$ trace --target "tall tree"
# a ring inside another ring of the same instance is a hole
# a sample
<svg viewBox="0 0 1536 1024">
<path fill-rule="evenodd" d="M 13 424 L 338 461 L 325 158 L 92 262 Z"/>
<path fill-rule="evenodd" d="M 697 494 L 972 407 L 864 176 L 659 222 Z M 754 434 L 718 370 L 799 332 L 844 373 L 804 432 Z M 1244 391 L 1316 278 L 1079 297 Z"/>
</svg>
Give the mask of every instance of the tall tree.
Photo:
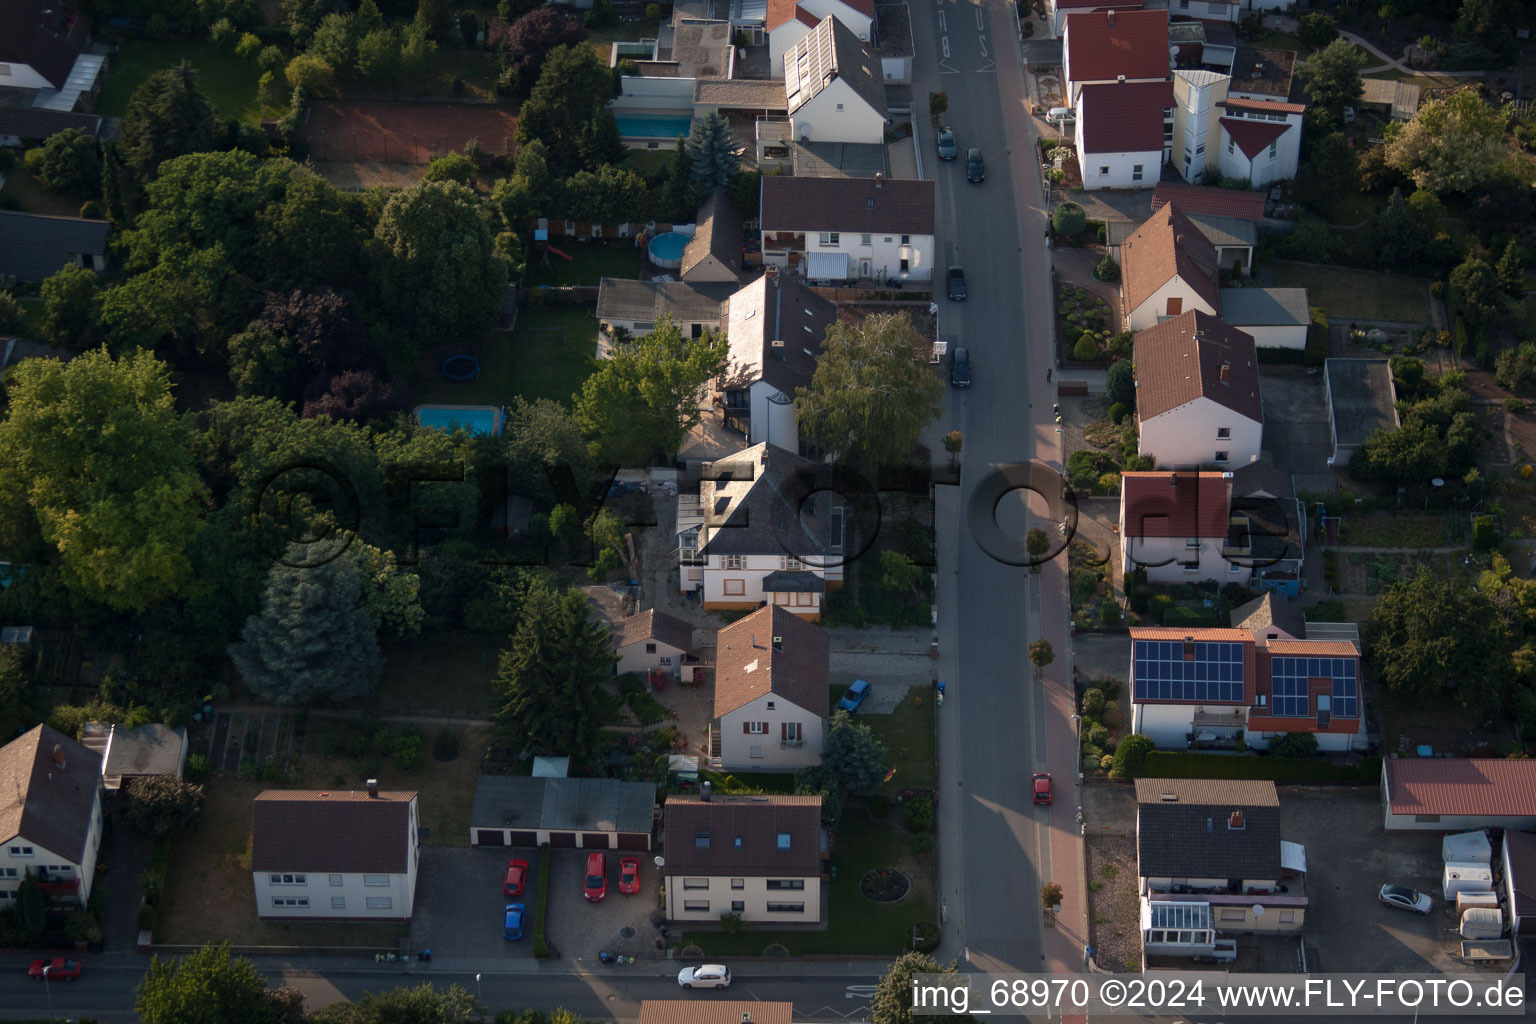
<svg viewBox="0 0 1536 1024">
<path fill-rule="evenodd" d="M 690 181 L 701 195 L 708 196 L 727 187 L 741 166 L 729 123 L 718 111 L 712 111 L 704 117 L 695 120 L 686 147 L 690 165 Z"/>
<path fill-rule="evenodd" d="M 633 171 L 605 164 L 595 171 L 581 170 L 572 175 L 564 184 L 563 214 L 568 218 L 590 224 L 608 225 L 639 220 L 646 207 L 649 189 L 646 181 Z"/>
<path fill-rule="evenodd" d="M 468 1024 L 482 1020 L 482 1009 L 472 993 L 457 985 L 451 985 L 439 990 L 430 983 L 423 983 L 413 986 L 401 986 L 390 990 L 365 992 L 357 1001 L 332 1003 L 308 1017 L 311 1024 Z"/>
<path fill-rule="evenodd" d="M 1446 578 L 1425 569 L 1409 580 L 1392 584 L 1379 599 L 1366 632 L 1366 651 L 1385 690 L 1399 697 L 1430 698 L 1454 687 L 1456 699 L 1476 712 L 1484 712 L 1496 705 L 1508 683 L 1510 636 L 1487 595 L 1473 589 L 1460 577 Z"/>
<path fill-rule="evenodd" d="M 0 645 L 0 736 L 8 740 L 16 736 L 34 721 L 30 704 L 32 689 L 23 658 L 23 649 L 19 644 Z"/>
<path fill-rule="evenodd" d="M 203 786 L 189 783 L 172 773 L 135 778 L 128 786 L 127 799 L 122 808 L 124 819 L 129 826 L 150 839 L 160 840 L 193 826 L 202 813 Z"/>
<path fill-rule="evenodd" d="M 325 393 L 304 403 L 301 415 L 306 418 L 326 416 L 359 424 L 377 423 L 402 410 L 407 405 L 404 389 L 380 380 L 376 374 L 368 370 L 346 370 L 332 377 Z"/>
<path fill-rule="evenodd" d="M 73 347 L 83 342 L 96 323 L 99 282 L 96 272 L 71 264 L 67 264 L 41 284 L 40 293 L 44 306 L 44 316 L 39 329 L 45 340 L 54 345 Z"/>
<path fill-rule="evenodd" d="M 958 965 L 954 961 L 942 966 L 928 954 L 907 951 L 895 959 L 880 980 L 870 1003 L 869 1018 L 871 1024 L 922 1024 L 927 1018 L 914 1012 L 912 995 L 915 974 L 958 974 Z M 946 1015 L 947 1020 L 974 1021 L 974 1017 L 967 1015 Z"/>
<path fill-rule="evenodd" d="M 845 711 L 835 711 L 831 717 L 823 746 L 822 764 L 830 771 L 841 789 L 850 796 L 865 797 L 873 794 L 883 782 L 887 766 L 888 750 L 876 737 L 868 725 L 856 721 Z"/>
<path fill-rule="evenodd" d="M 500 71 L 498 82 L 499 89 L 508 96 L 520 97 L 528 95 L 539 78 L 545 58 L 555 47 L 579 44 L 586 38 L 586 32 L 580 22 L 556 8 L 546 6 L 536 8 L 513 22 L 498 49 L 497 58 Z"/>
<path fill-rule="evenodd" d="M 518 140 L 521 145 L 537 139 L 547 145 L 549 169 L 558 177 L 565 177 L 584 167 L 621 162 L 625 152 L 607 102 L 617 94 L 614 75 L 589 45 L 564 45 L 547 53 L 539 78 L 519 113 Z"/>
<path fill-rule="evenodd" d="M 376 628 L 389 630 L 399 636 L 419 633 L 425 616 L 419 598 L 420 579 L 415 571 L 403 570 L 393 555 L 359 540 L 354 542 L 342 557 L 351 560 L 363 582 L 362 604 Z"/>
<path fill-rule="evenodd" d="M 354 196 L 340 191 L 320 176 L 302 168 L 293 167 L 281 190 L 281 197 L 262 204 L 256 217 L 261 272 L 275 288 L 309 288 L 323 284 L 349 290 L 360 285 L 363 275 L 363 244 L 369 234 L 370 224 L 361 202 Z"/>
<path fill-rule="evenodd" d="M 1429 228 L 1412 212 L 1400 189 L 1393 189 L 1386 206 L 1377 217 L 1372 228 L 1377 257 L 1382 266 L 1389 268 L 1404 268 L 1418 266 L 1425 258 L 1431 238 Z"/>
<path fill-rule="evenodd" d="M 1529 10 L 1520 0 L 1462 0 L 1453 31 L 1455 39 L 1475 43 L 1499 58 L 1510 60 L 1515 54 L 1517 31 L 1521 26 L 1523 16 L 1528 18 Z"/>
<path fill-rule="evenodd" d="M 904 314 L 874 315 L 855 325 L 840 320 L 827 330 L 823 353 L 818 360 L 811 385 L 797 392 L 797 418 L 802 429 L 832 454 L 855 463 L 869 474 L 907 459 L 923 429 L 939 414 L 944 385 L 919 356 L 921 340 Z"/>
<path fill-rule="evenodd" d="M 1368 61 L 1364 51 L 1348 41 L 1337 38 L 1302 61 L 1296 69 L 1304 81 L 1304 88 L 1309 104 L 1308 115 L 1325 114 L 1329 126 L 1341 124 L 1344 109 L 1356 103 L 1365 88 L 1360 73 Z"/>
<path fill-rule="evenodd" d="M 196 86 L 196 72 L 184 62 L 177 67 L 152 74 L 134 92 L 130 98 L 120 133 L 119 154 L 141 183 L 153 180 L 163 162 L 176 156 L 213 149 L 222 129 L 217 114 Z"/>
<path fill-rule="evenodd" d="M 270 988 L 264 975 L 247 958 L 232 957 L 227 943 L 216 946 L 205 946 L 179 959 L 165 959 L 155 956 L 137 990 L 135 1006 L 141 1024 L 302 1024 L 302 997 L 296 1003 L 285 990 Z"/>
<path fill-rule="evenodd" d="M 1116 360 L 1110 367 L 1107 376 L 1107 393 L 1111 402 L 1133 407 L 1136 399 L 1136 384 L 1134 368 L 1129 360 Z"/>
<path fill-rule="evenodd" d="M 1448 192 L 1472 193 L 1492 180 L 1505 153 L 1503 117 L 1470 87 L 1463 87 L 1447 97 L 1429 99 L 1408 123 L 1400 127 L 1387 143 L 1385 155 L 1389 165 L 1410 176 L 1417 186 L 1439 193 Z"/>
<path fill-rule="evenodd" d="M 118 154 L 118 144 L 114 142 L 103 145 L 102 182 L 102 200 L 105 216 L 117 227 L 125 229 L 128 225 L 128 218 L 122 192 L 122 164 Z"/>
<path fill-rule="evenodd" d="M 570 411 L 561 403 L 547 399 L 528 400 L 517 395 L 508 409 L 505 456 L 509 471 L 509 486 L 514 492 L 529 497 L 540 507 L 551 507 L 562 495 L 557 489 L 563 487 L 565 473 L 578 490 L 589 479 L 591 471 L 588 453 L 580 426 Z"/>
<path fill-rule="evenodd" d="M 537 755 L 567 755 L 583 760 L 596 750 L 602 723 L 594 710 L 602 706 L 602 683 L 611 676 L 614 659 L 609 631 L 593 617 L 591 605 L 584 592 L 573 588 L 558 593 L 541 580 L 526 593 L 522 618 L 507 650 L 501 652 L 496 684 L 501 704 L 497 721 L 508 735 L 515 750 L 528 750 Z"/>
<path fill-rule="evenodd" d="M 372 694 L 384 665 L 374 620 L 365 609 L 362 577 L 352 559 L 338 558 L 314 568 L 295 568 L 305 560 L 302 547 L 295 545 L 290 551 L 289 564 L 276 563 L 269 572 L 261 612 L 248 618 L 240 641 L 230 646 L 229 654 L 244 681 L 257 696 L 283 706 L 322 700 L 339 701 Z"/>
<path fill-rule="evenodd" d="M 605 465 L 648 465 L 655 456 L 675 456 L 688 430 L 701 421 L 700 402 L 702 388 L 725 368 L 728 349 L 723 337 L 707 331 L 698 339 L 685 338 L 669 317 L 664 315 L 651 333 L 618 347 L 584 383 L 581 392 L 575 396 L 575 419 L 587 436 L 593 459 Z"/>
<path fill-rule="evenodd" d="M 1496 266 L 1496 271 L 1507 296 L 1518 301 L 1522 298 L 1525 290 L 1524 273 L 1524 261 L 1521 248 L 1516 239 L 1510 239 Z"/>
<path fill-rule="evenodd" d="M 1501 322 L 1507 315 L 1508 305 L 1497 269 L 1474 253 L 1451 271 L 1450 285 L 1455 315 L 1466 323 L 1472 332 L 1483 331 Z"/>
<path fill-rule="evenodd" d="M 49 137 L 44 147 L 26 152 L 26 162 L 29 170 L 48 188 L 63 195 L 79 198 L 94 198 L 101 186 L 101 162 L 100 149 L 96 139 L 80 129 L 70 128 Z"/>
<path fill-rule="evenodd" d="M 115 361 L 105 350 L 95 350 L 65 363 L 41 359 L 23 360 L 10 371 L 8 416 L 0 424 L 0 475 L 25 498 L 46 542 L 58 550 L 64 578 L 72 592 L 120 611 L 140 611 L 187 588 L 191 569 L 185 549 L 199 528 L 201 485 L 193 468 L 185 424 L 176 410 L 167 368 L 149 353 L 136 353 Z"/>
</svg>

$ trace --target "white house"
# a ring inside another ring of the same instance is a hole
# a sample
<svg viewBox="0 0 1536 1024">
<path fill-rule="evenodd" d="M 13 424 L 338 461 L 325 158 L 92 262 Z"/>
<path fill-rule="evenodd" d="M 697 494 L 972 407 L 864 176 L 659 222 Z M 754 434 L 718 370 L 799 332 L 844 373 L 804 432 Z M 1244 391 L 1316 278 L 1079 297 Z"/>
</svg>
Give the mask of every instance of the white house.
<svg viewBox="0 0 1536 1024">
<path fill-rule="evenodd" d="M 796 452 L 800 451 L 794 399 L 797 389 L 810 385 L 827 329 L 836 321 L 836 307 L 795 278 L 780 274 L 778 268 L 770 265 L 762 276 L 733 294 L 725 304 L 724 326 L 729 346 L 729 363 L 719 382 L 724 415 L 723 425 L 746 436 L 748 444 L 767 443 Z"/>
<path fill-rule="evenodd" d="M 57 0 L 8 0 L 0 9 L 0 87 L 22 90 L 63 90 L 79 57 L 90 45 L 92 19 L 71 5 Z"/>
<path fill-rule="evenodd" d="M 1307 290 L 1303 288 L 1222 288 L 1220 298 L 1224 320 L 1235 328 L 1251 336 L 1257 348 L 1305 350 L 1311 320 L 1311 315 Z"/>
<path fill-rule="evenodd" d="M 644 673 L 659 670 L 676 677 L 685 656 L 692 647 L 692 625 L 653 608 L 624 618 L 616 623 L 613 632 L 617 660 L 616 673 L 621 675 L 634 672 Z"/>
<path fill-rule="evenodd" d="M 1140 430 L 1139 453 L 1155 457 L 1160 467 L 1179 469 L 1207 466 L 1237 468 L 1257 460 L 1262 447 L 1263 415 L 1256 351 L 1252 337 L 1205 313 L 1190 311 L 1136 333 L 1132 357 L 1137 376 L 1136 409 Z"/>
<path fill-rule="evenodd" d="M 936 185 L 932 179 L 888 180 L 878 173 L 872 178 L 764 176 L 761 185 L 761 222 L 764 261 L 812 281 L 885 280 L 894 277 L 917 282 L 932 281 L 937 257 L 934 237 Z"/>
<path fill-rule="evenodd" d="M 768 37 L 770 66 L 775 77 L 783 77 L 785 54 L 824 19 L 830 16 L 841 22 L 861 41 L 871 42 L 873 37 L 874 9 L 872 0 L 768 0 L 765 23 Z"/>
<path fill-rule="evenodd" d="M 380 792 L 376 780 L 368 780 L 367 792 L 270 790 L 259 793 L 254 802 L 251 868 L 259 919 L 337 919 L 363 921 L 406 921 L 412 916 L 419 860 L 418 809 L 416 792 Z"/>
<path fill-rule="evenodd" d="M 1228 98 L 1220 121 L 1222 145 L 1218 155 L 1218 166 L 1222 176 L 1247 179 L 1256 189 L 1277 181 L 1294 178 L 1298 168 L 1304 109 L 1304 104 L 1274 101 L 1243 100 Z"/>
<path fill-rule="evenodd" d="M 1112 9 L 1068 13 L 1063 32 L 1063 72 L 1066 82 L 1066 104 L 1076 108 L 1083 87 L 1090 84 L 1113 84 L 1166 81 L 1169 75 L 1168 16 L 1164 11 L 1125 10 L 1113 5 Z"/>
<path fill-rule="evenodd" d="M 1172 90 L 1168 81 L 1128 82 L 1113 84 L 1090 84 L 1082 87 L 1077 102 L 1076 146 L 1085 189 L 1120 188 L 1140 188 L 1157 181 L 1166 153 L 1165 118 L 1172 105 Z"/>
<path fill-rule="evenodd" d="M 1240 13 L 1262 9 L 1266 4 L 1262 0 L 1170 0 L 1147 0 L 1146 7 L 1150 10 L 1164 10 L 1181 17 L 1199 19 L 1203 21 L 1220 21 L 1234 23 L 1240 20 Z M 1285 6 L 1282 4 L 1273 4 L 1273 6 Z"/>
<path fill-rule="evenodd" d="M 1190 183 L 1199 183 L 1208 172 L 1218 172 L 1222 177 L 1246 179 L 1255 188 L 1295 176 L 1299 157 L 1304 104 L 1288 102 L 1286 94 L 1274 95 L 1278 86 L 1263 79 L 1262 60 L 1233 65 L 1235 73 L 1246 76 L 1254 63 L 1261 68 L 1251 80 L 1204 68 L 1181 68 L 1174 71 L 1173 161 L 1182 176 Z M 1245 51 L 1250 54 L 1268 55 L 1269 51 Z M 1290 79 L 1288 68 L 1284 75 L 1286 88 Z"/>
<path fill-rule="evenodd" d="M 1129 330 L 1138 331 L 1191 310 L 1220 315 L 1220 280 L 1215 249 L 1194 223 L 1176 205 L 1168 204 L 1154 212 L 1121 246 L 1123 308 Z"/>
<path fill-rule="evenodd" d="M 1536 830 L 1536 761 L 1525 759 L 1472 759 L 1436 758 L 1383 758 L 1382 795 L 1385 832 L 1427 831 L 1445 833 L 1495 827 L 1507 830 Z"/>
<path fill-rule="evenodd" d="M 1245 563 L 1243 546 L 1248 530 L 1246 519 L 1232 517 L 1232 474 L 1219 472 L 1134 472 L 1123 473 L 1119 520 L 1123 574 L 1144 566 L 1151 582 L 1177 584 L 1187 582 L 1247 583 L 1252 575 L 1252 562 Z"/>
<path fill-rule="evenodd" d="M 837 18 L 825 18 L 787 51 L 783 59 L 786 103 L 795 138 L 805 142 L 884 143 L 886 119 L 885 89 L 878 60 L 858 37 Z"/>
<path fill-rule="evenodd" d="M 821 796 L 777 794 L 754 796 L 703 793 L 699 797 L 670 795 L 664 808 L 665 908 L 667 919 L 676 922 L 718 922 L 722 914 L 734 913 L 750 924 L 814 923 L 821 920 L 821 879 L 823 870 Z"/>
<path fill-rule="evenodd" d="M 818 464 L 766 442 L 703 465 L 697 495 L 680 492 L 677 527 L 681 592 L 700 592 L 703 609 L 753 609 L 766 602 L 782 606 L 811 621 L 819 618 L 823 592 L 842 585 L 846 508 L 824 492 Z"/>
<path fill-rule="evenodd" d="M 824 629 L 795 615 L 782 605 L 768 605 L 720 630 L 717 635 L 714 715 L 711 727 L 710 759 L 726 771 L 794 771 L 820 762 L 828 705 L 828 638 Z"/>
<path fill-rule="evenodd" d="M 31 873 L 52 900 L 88 903 L 102 835 L 101 756 L 46 725 L 39 725 L 0 748 L 0 907 L 13 905 L 21 879 Z"/>
<path fill-rule="evenodd" d="M 1116 0 L 1050 0 L 1050 23 L 1053 37 L 1060 37 L 1064 30 L 1066 19 L 1070 14 L 1112 10 L 1123 11 L 1141 10 L 1148 5 L 1146 0 L 1129 0 L 1129 2 L 1116 2 Z"/>
</svg>

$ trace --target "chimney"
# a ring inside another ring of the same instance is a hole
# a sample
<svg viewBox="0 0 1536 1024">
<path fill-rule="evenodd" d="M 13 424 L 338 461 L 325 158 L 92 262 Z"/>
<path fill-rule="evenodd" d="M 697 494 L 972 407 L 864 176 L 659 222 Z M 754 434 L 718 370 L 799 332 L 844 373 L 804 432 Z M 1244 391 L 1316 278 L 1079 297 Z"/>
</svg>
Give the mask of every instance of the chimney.
<svg viewBox="0 0 1536 1024">
<path fill-rule="evenodd" d="M 1239 810 L 1235 810 L 1230 813 L 1229 820 L 1229 830 L 1244 830 L 1245 826 L 1243 812 Z"/>
<path fill-rule="evenodd" d="M 1254 66 L 1254 74 L 1263 74 L 1264 66 L 1262 62 L 1257 62 Z"/>
<path fill-rule="evenodd" d="M 741 1012 L 740 1024 L 752 1024 L 750 1012 L 745 1010 Z"/>
<path fill-rule="evenodd" d="M 1126 84 L 1126 76 L 1122 74 L 1117 76 L 1117 80 L 1118 84 Z"/>
<path fill-rule="evenodd" d="M 1114 27 L 1115 11 L 1111 9 L 1107 13 L 1107 25 L 1110 29 Z"/>
<path fill-rule="evenodd" d="M 701 784 L 700 791 L 700 797 L 702 801 L 707 802 L 711 800 L 712 783 L 706 780 Z"/>
<path fill-rule="evenodd" d="M 58 768 L 62 769 L 66 767 L 66 761 L 64 751 L 61 744 L 55 744 L 52 756 L 53 762 Z"/>
<path fill-rule="evenodd" d="M 367 789 L 369 797 L 373 799 L 377 799 L 379 795 L 378 786 L 378 781 L 374 778 L 367 779 Z"/>
<path fill-rule="evenodd" d="M 1230 386 L 1230 370 L 1231 366 L 1229 362 L 1222 362 L 1220 369 L 1220 380 L 1225 385 Z"/>
<path fill-rule="evenodd" d="M 772 639 L 772 646 L 774 650 L 782 652 L 783 648 L 783 636 L 775 635 Z"/>
<path fill-rule="evenodd" d="M 883 172 L 875 172 L 874 179 L 875 186 L 878 190 L 883 187 L 883 183 L 884 177 Z"/>
<path fill-rule="evenodd" d="M 1169 477 L 1170 486 L 1176 489 L 1178 485 L 1179 479 L 1178 473 L 1176 472 L 1170 472 Z"/>
<path fill-rule="evenodd" d="M 1183 661 L 1195 661 L 1196 651 L 1195 641 L 1193 636 L 1186 636 L 1183 641 Z"/>
<path fill-rule="evenodd" d="M 778 277 L 779 270 L 778 265 L 770 264 L 765 267 L 765 277 L 770 280 L 774 280 Z"/>
</svg>

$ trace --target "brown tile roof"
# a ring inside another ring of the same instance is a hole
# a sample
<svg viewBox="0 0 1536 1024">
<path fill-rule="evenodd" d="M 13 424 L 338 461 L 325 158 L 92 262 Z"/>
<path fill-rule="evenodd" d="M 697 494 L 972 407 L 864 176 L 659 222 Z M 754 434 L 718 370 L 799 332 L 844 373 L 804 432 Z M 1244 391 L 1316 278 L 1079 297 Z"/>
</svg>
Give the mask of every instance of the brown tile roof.
<svg viewBox="0 0 1536 1024">
<path fill-rule="evenodd" d="M 1176 275 L 1206 301 L 1213 311 L 1220 312 L 1220 286 L 1216 254 L 1213 246 L 1194 223 L 1174 205 L 1169 204 L 1156 211 L 1122 244 L 1122 260 L 1125 277 L 1124 291 L 1128 310 L 1134 310 Z"/>
<path fill-rule="evenodd" d="M 1384 762 L 1391 810 L 1393 814 L 1414 815 L 1511 816 L 1536 817 L 1536 760 L 1427 758 L 1423 759 L 1391 758 Z"/>
<path fill-rule="evenodd" d="M 1231 622 L 1234 628 L 1252 630 L 1257 636 L 1271 626 L 1288 635 L 1299 639 L 1306 638 L 1306 622 L 1301 609 L 1293 604 L 1286 598 L 1273 592 L 1266 592 L 1264 595 L 1231 611 Z"/>
<path fill-rule="evenodd" d="M 696 215 L 697 227 L 694 235 L 685 247 L 679 274 L 684 277 L 705 258 L 712 255 L 732 271 L 739 274 L 741 270 L 744 233 L 742 221 L 733 208 L 726 194 L 722 189 L 704 201 Z"/>
<path fill-rule="evenodd" d="M 828 231 L 895 234 L 932 235 L 934 231 L 935 189 L 934 180 L 879 180 L 871 178 L 816 178 L 767 175 L 762 180 L 761 222 L 764 231 Z"/>
<path fill-rule="evenodd" d="M 1128 79 L 1157 79 L 1169 76 L 1168 35 L 1168 13 L 1163 10 L 1150 11 L 1100 11 L 1073 13 L 1068 16 L 1065 27 L 1066 62 L 1074 82 L 1114 80 L 1122 74 Z"/>
<path fill-rule="evenodd" d="M 686 652 L 691 649 L 693 627 L 684 621 L 654 609 L 649 609 L 619 620 L 614 633 L 616 646 L 620 647 L 650 639 L 663 643 Z"/>
<path fill-rule="evenodd" d="M 1086 85 L 1079 98 L 1083 148 L 1086 153 L 1107 153 L 1161 151 L 1163 144 L 1163 109 L 1173 106 L 1172 83 L 1168 81 Z"/>
<path fill-rule="evenodd" d="M 1227 110 L 1242 110 L 1269 113 L 1303 113 L 1306 109 L 1304 104 L 1279 101 L 1238 99 L 1227 99 L 1224 105 Z"/>
<path fill-rule="evenodd" d="M 828 681 L 829 641 L 826 631 L 778 605 L 767 605 L 720 630 L 717 635 L 714 717 L 718 718 L 772 691 L 805 710 L 825 719 L 828 712 Z"/>
<path fill-rule="evenodd" d="M 374 799 L 365 791 L 267 790 L 255 797 L 251 865 L 253 871 L 286 871 L 399 874 L 408 872 L 415 834 L 409 831 L 410 809 L 417 796 L 416 791 L 382 792 Z"/>
<path fill-rule="evenodd" d="M 728 796 L 715 793 L 708 802 L 699 797 L 670 796 L 664 806 L 663 849 L 667 876 L 683 875 L 805 877 L 820 874 L 821 796 L 797 795 Z M 785 832 L 790 836 L 788 848 L 781 848 L 777 837 Z"/>
<path fill-rule="evenodd" d="M 1220 124 L 1246 157 L 1252 160 L 1274 141 L 1291 128 L 1288 124 L 1274 122 L 1260 122 L 1237 118 L 1221 117 Z"/>
<path fill-rule="evenodd" d="M 1514 892 L 1512 913 L 1527 921 L 1536 917 L 1536 835 L 1511 830 L 1505 832 L 1506 853 L 1505 858 L 1505 868 L 1506 878 Z"/>
<path fill-rule="evenodd" d="M 1275 880 L 1281 875 L 1280 809 L 1273 781 L 1178 779 L 1139 779 L 1135 781 L 1138 806 L 1137 833 L 1139 872 L 1142 877 L 1176 877 Z M 1231 827 L 1231 813 L 1241 812 L 1240 828 Z"/>
<path fill-rule="evenodd" d="M 836 306 L 794 277 L 778 273 L 764 274 L 732 295 L 724 305 L 723 322 L 729 346 L 728 379 L 745 385 L 761 380 L 792 397 L 796 389 L 810 386 L 827 331 L 837 320 Z"/>
<path fill-rule="evenodd" d="M 1133 357 L 1137 380 L 1136 398 L 1137 414 L 1143 422 L 1204 397 L 1261 424 L 1263 417 L 1255 343 L 1252 336 L 1200 311 L 1191 310 L 1135 334 Z"/>
<path fill-rule="evenodd" d="M 1269 641 L 1265 647 L 1271 656 L 1342 657 L 1359 657 L 1358 653 L 1353 644 L 1341 641 L 1323 641 L 1300 639 L 1289 641 L 1281 640 Z"/>
<path fill-rule="evenodd" d="M 6 0 L 0 7 L 0 63 L 28 65 L 56 89 L 64 86 L 78 56 L 85 48 L 90 36 L 91 18 L 68 4 L 51 0 Z"/>
<path fill-rule="evenodd" d="M 102 756 L 46 725 L 39 725 L 0 748 L 0 839 L 20 837 L 78 865 L 84 858 L 96 793 L 100 784 Z"/>
<path fill-rule="evenodd" d="M 868 46 L 850 29 L 834 16 L 823 19 L 784 55 L 784 85 L 788 111 L 792 114 L 816 96 L 834 80 L 840 78 L 871 108 L 884 117 L 886 113 L 884 82 L 879 70 L 880 65 Z"/>
<path fill-rule="evenodd" d="M 641 1003 L 637 1024 L 793 1024 L 793 1004 L 788 1002 L 678 1000 L 648 1000 Z"/>
<path fill-rule="evenodd" d="M 1191 637 L 1200 642 L 1251 642 L 1252 636 L 1246 629 L 1207 627 L 1130 627 L 1129 634 L 1133 640 L 1183 640 Z"/>
<path fill-rule="evenodd" d="M 1198 213 L 1254 221 L 1263 219 L 1266 195 L 1262 192 L 1248 191 L 1173 183 L 1159 183 L 1154 188 L 1151 208 L 1155 211 L 1170 203 L 1188 213 Z"/>
<path fill-rule="evenodd" d="M 1223 538 L 1227 537 L 1229 500 L 1228 488 L 1220 472 L 1131 471 L 1122 474 L 1122 493 L 1121 498 L 1125 535 L 1132 538 Z"/>
</svg>

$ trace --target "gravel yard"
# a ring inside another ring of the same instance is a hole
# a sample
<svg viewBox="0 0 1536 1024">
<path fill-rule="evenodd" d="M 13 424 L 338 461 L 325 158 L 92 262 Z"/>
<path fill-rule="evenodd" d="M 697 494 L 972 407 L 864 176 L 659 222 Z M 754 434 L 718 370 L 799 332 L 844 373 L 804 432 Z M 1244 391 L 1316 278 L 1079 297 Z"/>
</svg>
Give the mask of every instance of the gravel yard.
<svg viewBox="0 0 1536 1024">
<path fill-rule="evenodd" d="M 1137 858 L 1135 837 L 1099 835 L 1085 839 L 1089 883 L 1090 942 L 1094 948 L 1096 962 L 1102 969 L 1115 972 L 1140 970 L 1141 947 L 1139 927 Z"/>
</svg>

